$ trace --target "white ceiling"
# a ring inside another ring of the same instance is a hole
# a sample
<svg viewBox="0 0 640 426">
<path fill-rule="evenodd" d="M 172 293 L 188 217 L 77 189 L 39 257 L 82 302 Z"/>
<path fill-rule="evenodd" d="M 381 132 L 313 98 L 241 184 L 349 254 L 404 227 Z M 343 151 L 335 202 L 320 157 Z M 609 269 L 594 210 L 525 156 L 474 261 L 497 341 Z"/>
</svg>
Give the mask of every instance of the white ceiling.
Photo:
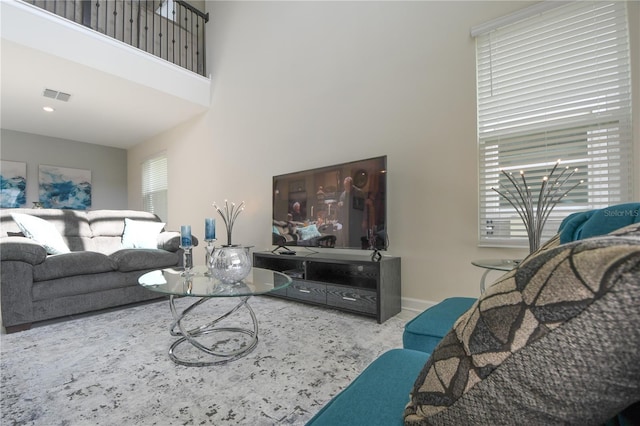
<svg viewBox="0 0 640 426">
<path fill-rule="evenodd" d="M 203 113 L 208 107 L 210 80 L 160 60 L 145 53 L 96 33 L 87 35 L 88 30 L 67 22 L 60 28 L 57 19 L 30 9 L 20 10 L 7 8 L 7 2 L 2 2 L 2 14 L 0 62 L 1 67 L 0 82 L 0 126 L 5 129 L 127 149 Z M 45 88 L 68 93 L 72 96 L 67 103 L 42 96 Z M 32 29 L 54 24 L 38 37 L 30 37 Z M 56 111 L 49 113 L 43 111 L 43 106 L 52 106 Z M 51 47 L 52 33 L 61 38 Z M 85 53 L 88 47 L 94 54 L 97 48 L 101 53 L 93 56 Z M 160 81 L 153 81 L 150 75 L 157 77 Z M 172 81 L 167 85 L 162 79 Z M 37 19 L 47 19 L 44 23 Z"/>
</svg>

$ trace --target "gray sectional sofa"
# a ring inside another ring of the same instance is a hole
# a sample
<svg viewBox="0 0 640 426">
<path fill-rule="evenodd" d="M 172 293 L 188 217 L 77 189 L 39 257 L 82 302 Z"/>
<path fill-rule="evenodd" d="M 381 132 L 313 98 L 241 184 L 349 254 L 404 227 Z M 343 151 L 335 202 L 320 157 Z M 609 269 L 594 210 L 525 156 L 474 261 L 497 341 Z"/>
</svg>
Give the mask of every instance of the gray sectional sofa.
<svg viewBox="0 0 640 426">
<path fill-rule="evenodd" d="M 151 213 L 128 210 L 108 210 L 82 211 L 51 209 L 1 209 L 0 214 L 0 296 L 2 323 L 8 333 L 28 329 L 35 322 L 163 297 L 138 285 L 137 280 L 143 274 L 151 270 L 182 265 L 180 233 L 165 231 L 159 218 Z M 27 231 L 16 222 L 15 217 L 31 220 L 35 217 L 46 221 L 36 221 L 47 226 L 53 225 L 52 233 L 67 246 L 57 254 L 52 254 L 50 244 L 40 235 L 34 235 Z M 136 242 L 137 237 L 155 241 L 155 247 Z M 128 228 L 127 241 L 123 241 L 126 219 Z"/>
</svg>

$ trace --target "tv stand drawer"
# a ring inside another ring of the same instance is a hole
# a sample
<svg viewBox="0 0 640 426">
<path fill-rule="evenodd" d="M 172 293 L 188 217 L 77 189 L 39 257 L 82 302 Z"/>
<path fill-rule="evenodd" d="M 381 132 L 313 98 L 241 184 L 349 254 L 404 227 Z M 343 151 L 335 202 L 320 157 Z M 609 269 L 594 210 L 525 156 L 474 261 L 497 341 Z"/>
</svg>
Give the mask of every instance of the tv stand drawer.
<svg viewBox="0 0 640 426">
<path fill-rule="evenodd" d="M 326 304 L 326 285 L 314 282 L 293 280 L 292 284 L 287 289 L 287 297 L 303 301 L 306 301 L 315 303 Z"/>
<path fill-rule="evenodd" d="M 329 306 L 361 312 L 375 315 L 377 311 L 377 297 L 376 292 L 358 288 L 354 288 L 326 285 L 327 305 Z"/>
</svg>

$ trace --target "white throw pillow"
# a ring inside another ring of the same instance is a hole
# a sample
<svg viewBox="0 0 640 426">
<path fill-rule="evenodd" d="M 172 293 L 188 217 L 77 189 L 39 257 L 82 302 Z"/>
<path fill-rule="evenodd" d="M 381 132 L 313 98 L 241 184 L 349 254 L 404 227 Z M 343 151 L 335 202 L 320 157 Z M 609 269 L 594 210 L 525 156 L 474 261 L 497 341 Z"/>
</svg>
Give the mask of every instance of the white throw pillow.
<svg viewBox="0 0 640 426">
<path fill-rule="evenodd" d="M 25 236 L 35 241 L 44 247 L 48 254 L 62 254 L 71 252 L 69 248 L 62 237 L 53 224 L 43 219 L 30 215 L 19 213 L 12 213 L 11 216 Z"/>
<path fill-rule="evenodd" d="M 161 222 L 136 221 L 131 219 L 125 218 L 125 225 L 122 240 L 122 244 L 123 248 L 136 248 L 157 249 L 158 244 L 157 240 L 160 233 L 166 224 Z"/>
</svg>

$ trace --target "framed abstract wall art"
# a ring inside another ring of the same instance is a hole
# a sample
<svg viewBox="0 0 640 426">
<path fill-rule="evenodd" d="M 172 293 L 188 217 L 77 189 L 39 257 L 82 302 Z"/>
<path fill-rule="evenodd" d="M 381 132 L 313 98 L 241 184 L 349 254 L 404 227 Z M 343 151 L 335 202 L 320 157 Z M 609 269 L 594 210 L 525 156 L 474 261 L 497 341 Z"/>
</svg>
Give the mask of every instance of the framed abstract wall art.
<svg viewBox="0 0 640 426">
<path fill-rule="evenodd" d="M 26 163 L 12 161 L 0 160 L 0 208 L 16 208 L 23 207 L 26 203 Z"/>
<path fill-rule="evenodd" d="M 39 200 L 43 208 L 54 208 L 84 210 L 88 209 L 91 205 L 92 188 L 91 179 L 91 171 L 89 170 L 44 165 L 39 165 Z"/>
</svg>

